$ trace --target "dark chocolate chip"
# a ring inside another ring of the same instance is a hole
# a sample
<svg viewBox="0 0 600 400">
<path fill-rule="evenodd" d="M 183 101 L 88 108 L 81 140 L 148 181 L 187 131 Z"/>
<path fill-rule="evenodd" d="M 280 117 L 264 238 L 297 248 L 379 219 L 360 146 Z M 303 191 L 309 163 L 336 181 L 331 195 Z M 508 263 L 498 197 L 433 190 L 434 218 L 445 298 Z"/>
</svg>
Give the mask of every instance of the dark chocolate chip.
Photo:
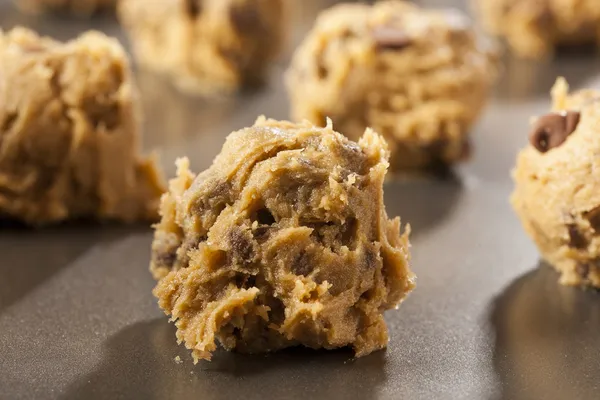
<svg viewBox="0 0 600 400">
<path fill-rule="evenodd" d="M 566 130 L 569 136 L 572 132 L 574 132 L 578 125 L 581 117 L 580 112 L 572 111 L 568 111 L 566 114 L 565 118 L 566 122 Z"/>
<path fill-rule="evenodd" d="M 317 66 L 317 75 L 319 79 L 326 79 L 328 75 L 328 71 L 326 67 L 320 63 Z"/>
<path fill-rule="evenodd" d="M 231 248 L 233 258 L 239 260 L 243 262 L 249 262 L 252 257 L 253 247 L 251 242 L 240 230 L 234 229 L 229 232 L 229 240 Z"/>
<path fill-rule="evenodd" d="M 262 241 L 266 238 L 267 238 L 270 231 L 270 227 L 268 226 L 258 226 L 254 231 L 254 236 L 257 240 Z"/>
<path fill-rule="evenodd" d="M 235 5 L 230 9 L 229 16 L 231 22 L 234 28 L 239 32 L 244 33 L 256 30 L 262 29 L 262 21 L 258 10 L 256 6 L 251 4 L 244 5 Z"/>
<path fill-rule="evenodd" d="M 569 111 L 558 113 L 549 113 L 539 118 L 536 122 L 530 134 L 530 143 L 539 151 L 543 153 L 553 148 L 560 146 L 576 128 L 580 119 L 580 113 L 576 111 Z"/>
<path fill-rule="evenodd" d="M 374 250 L 370 248 L 367 248 L 365 252 L 365 262 L 366 266 L 370 269 L 374 269 L 377 265 L 377 256 Z"/>
<path fill-rule="evenodd" d="M 308 276 L 313 270 L 312 262 L 308 254 L 304 251 L 300 252 L 294 259 L 291 267 L 292 271 L 295 275 L 299 275 Z"/>
<path fill-rule="evenodd" d="M 202 0 L 186 0 L 185 3 L 186 7 L 186 11 L 190 18 L 195 19 L 201 14 L 202 10 Z"/>
<path fill-rule="evenodd" d="M 174 250 L 163 252 L 162 252 L 156 255 L 155 260 L 155 264 L 159 265 L 160 266 L 172 267 L 175 263 L 177 257 L 176 250 L 177 249 L 172 249 Z"/>
<path fill-rule="evenodd" d="M 600 206 L 582 214 L 583 218 L 587 219 L 589 223 L 591 228 L 596 232 L 600 232 Z"/>
<path fill-rule="evenodd" d="M 400 50 L 405 48 L 412 44 L 412 39 L 404 30 L 388 26 L 382 26 L 375 28 L 372 32 L 372 36 L 378 50 Z"/>
<path fill-rule="evenodd" d="M 576 266 L 575 270 L 578 275 L 583 279 L 586 279 L 588 276 L 590 272 L 590 268 L 589 264 L 578 263 Z"/>
<path fill-rule="evenodd" d="M 0 133 L 7 132 L 12 128 L 18 117 L 18 113 L 10 112 L 5 115 L 5 119 L 4 120 L 0 125 Z"/>
<path fill-rule="evenodd" d="M 569 239 L 568 245 L 573 248 L 580 249 L 586 248 L 588 243 L 586 237 L 579 230 L 576 224 L 567 224 L 566 226 L 568 231 Z"/>
<path fill-rule="evenodd" d="M 355 250 L 358 237 L 358 228 L 359 228 L 357 219 L 353 217 L 346 219 L 344 224 L 340 228 L 340 236 L 339 238 L 342 245 L 347 247 L 351 250 Z"/>
</svg>

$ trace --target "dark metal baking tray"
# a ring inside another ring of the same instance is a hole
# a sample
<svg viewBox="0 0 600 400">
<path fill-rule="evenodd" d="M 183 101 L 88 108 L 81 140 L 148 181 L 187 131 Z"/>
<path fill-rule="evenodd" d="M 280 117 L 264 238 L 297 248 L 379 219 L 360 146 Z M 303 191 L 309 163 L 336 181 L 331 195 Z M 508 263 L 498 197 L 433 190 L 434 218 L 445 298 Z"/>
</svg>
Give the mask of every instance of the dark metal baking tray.
<svg viewBox="0 0 600 400">
<path fill-rule="evenodd" d="M 525 144 L 529 117 L 549 108 L 548 91 L 557 75 L 565 75 L 574 87 L 600 86 L 600 61 L 597 55 L 586 53 L 562 54 L 555 61 L 529 62 L 505 58 L 505 71 L 492 101 L 473 133 L 475 150 L 472 160 L 441 177 L 389 181 L 384 190 L 389 215 L 399 215 L 413 226 L 413 267 L 418 276 L 418 287 L 398 311 L 386 314 L 391 337 L 388 349 L 354 361 L 350 351 L 316 351 L 294 349 L 266 356 L 249 356 L 219 352 L 213 362 L 194 365 L 187 350 L 176 344 L 173 324 L 169 324 L 150 293 L 154 282 L 147 270 L 152 232 L 147 226 L 129 227 L 74 224 L 35 231 L 12 226 L 0 227 L 0 399 L 174 399 L 178 398 L 229 399 L 237 397 L 249 399 L 488 399 L 600 399 L 600 293 L 558 286 L 556 272 L 544 265 L 540 266 L 535 248 L 523 232 L 507 201 L 512 188 L 510 173 L 518 149 Z M 229 131 L 251 124 L 259 114 L 286 119 L 288 111 L 282 77 L 292 46 L 273 72 L 265 90 L 220 100 L 191 99 L 178 94 L 157 76 L 141 72 L 137 75 L 146 114 L 144 145 L 147 150 L 157 148 L 170 175 L 175 157 L 188 154 L 195 170 L 207 168 Z M 124 38 L 111 16 L 87 22 L 56 18 L 26 17 L 19 14 L 7 0 L 0 0 L 0 27 L 7 29 L 20 23 L 65 40 L 90 27 Z M 294 44 L 308 28 L 318 10 L 333 1 L 296 0 L 300 6 L 295 14 Z M 464 6 L 461 1 L 438 1 L 423 4 Z"/>
</svg>

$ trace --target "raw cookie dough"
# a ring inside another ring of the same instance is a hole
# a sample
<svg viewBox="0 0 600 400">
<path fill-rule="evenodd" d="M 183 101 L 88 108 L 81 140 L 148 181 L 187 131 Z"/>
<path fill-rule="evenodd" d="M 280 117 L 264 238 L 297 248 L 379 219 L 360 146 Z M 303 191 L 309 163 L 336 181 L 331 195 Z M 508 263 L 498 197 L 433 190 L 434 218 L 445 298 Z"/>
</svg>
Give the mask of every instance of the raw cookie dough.
<svg viewBox="0 0 600 400">
<path fill-rule="evenodd" d="M 149 69 L 167 74 L 180 90 L 194 94 L 214 94 L 232 92 L 244 86 L 251 86 L 262 82 L 270 65 L 281 50 L 287 25 L 284 18 L 286 0 L 178 0 L 149 2 L 145 0 L 122 0 L 119 5 L 120 20 L 129 34 L 137 61 Z"/>
<path fill-rule="evenodd" d="M 561 283 L 568 285 L 587 285 L 600 288 L 600 177 L 598 173 L 600 166 L 600 91 L 584 90 L 569 95 L 566 81 L 559 79 L 553 90 L 553 111 L 534 122 L 530 136 L 531 144 L 519 153 L 514 176 L 516 187 L 512 197 L 512 203 L 521 220 L 526 231 L 536 243 L 543 257 L 561 273 Z"/>
<path fill-rule="evenodd" d="M 356 140 L 368 126 L 386 137 L 391 150 L 392 169 L 406 169 L 430 167 L 439 164 L 449 164 L 464 159 L 469 153 L 468 131 L 481 111 L 495 76 L 495 64 L 490 54 L 480 49 L 469 22 L 464 15 L 455 10 L 428 10 L 400 1 L 382 1 L 374 5 L 358 4 L 344 4 L 335 6 L 323 12 L 318 18 L 315 26 L 296 52 L 287 75 L 287 84 L 291 102 L 293 119 L 299 120 L 306 119 L 321 126 L 329 116 L 340 130 Z"/>
<path fill-rule="evenodd" d="M 210 359 L 218 340 L 225 349 L 249 353 L 267 352 L 298 345 L 328 349 L 351 346 L 359 357 L 387 346 L 388 334 L 382 312 L 397 306 L 413 288 L 415 278 L 409 267 L 409 240 L 407 231 L 400 236 L 400 219 L 388 220 L 383 202 L 383 182 L 388 166 L 389 153 L 385 141 L 369 129 L 357 144 L 334 131 L 331 125 L 321 129 L 309 123 L 296 124 L 260 118 L 254 126 L 232 133 L 211 167 L 197 176 L 189 171 L 187 159 L 178 161 L 178 177 L 171 182 L 169 193 L 162 198 L 162 221 L 156 226 L 151 270 L 159 282 L 154 290 L 161 308 L 175 320 L 178 340 L 192 350 L 194 359 Z"/>
<path fill-rule="evenodd" d="M 47 224 L 75 218 L 94 218 L 127 221 L 154 219 L 158 216 L 158 202 L 164 186 L 152 158 L 140 158 L 137 153 L 140 123 L 136 96 L 126 55 L 117 41 L 97 32 L 88 32 L 77 39 L 63 44 L 48 38 L 43 38 L 24 28 L 17 28 L 7 33 L 0 31 L 0 216 L 21 220 L 31 224 Z"/>
<path fill-rule="evenodd" d="M 99 11 L 113 10 L 116 4 L 117 0 L 16 0 L 18 7 L 23 11 L 28 13 L 37 14 L 48 12 L 68 12 L 68 13 L 80 16 L 89 16 Z"/>
<path fill-rule="evenodd" d="M 571 45 L 594 42 L 600 43 L 600 1 L 596 0 L 472 0 L 474 6 L 480 14 L 483 26 L 487 31 L 497 36 L 505 38 L 514 52 L 523 57 L 538 58 L 551 53 L 557 45 Z"/>
</svg>

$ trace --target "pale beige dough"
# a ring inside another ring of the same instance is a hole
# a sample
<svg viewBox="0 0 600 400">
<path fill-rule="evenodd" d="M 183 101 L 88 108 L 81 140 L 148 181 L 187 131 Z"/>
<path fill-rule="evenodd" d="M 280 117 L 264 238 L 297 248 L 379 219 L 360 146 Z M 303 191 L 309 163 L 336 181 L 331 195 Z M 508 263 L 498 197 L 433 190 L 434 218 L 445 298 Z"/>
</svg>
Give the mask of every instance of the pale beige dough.
<svg viewBox="0 0 600 400">
<path fill-rule="evenodd" d="M 596 0 L 472 0 L 473 6 L 480 16 L 484 28 L 493 35 L 506 39 L 512 51 L 520 56 L 528 58 L 537 58 L 546 56 L 552 53 L 557 45 L 568 46 L 589 43 L 600 44 L 600 1 Z"/>
<path fill-rule="evenodd" d="M 92 218 L 124 221 L 149 220 L 157 218 L 159 197 L 166 188 L 152 158 L 141 157 L 138 153 L 140 134 L 140 116 L 137 99 L 126 54 L 118 42 L 98 32 L 89 32 L 70 42 L 60 43 L 49 38 L 44 38 L 23 27 L 5 33 L 0 30 L 0 216 L 19 220 L 35 225 L 54 223 L 69 219 Z"/>
<path fill-rule="evenodd" d="M 553 89 L 553 112 L 560 113 L 568 110 L 581 114 L 575 129 L 562 144 L 542 153 L 531 144 L 520 152 L 514 172 L 515 188 L 511 201 L 527 232 L 536 243 L 543 257 L 561 273 L 560 280 L 562 284 L 600 287 L 600 159 L 598 155 L 600 151 L 600 91 L 584 90 L 569 95 L 566 82 L 560 79 Z"/>
<path fill-rule="evenodd" d="M 280 52 L 285 41 L 288 25 L 286 21 L 286 0 L 175 0 L 169 1 L 121 0 L 118 9 L 121 23 L 128 33 L 137 61 L 146 68 L 166 74 L 180 90 L 193 94 L 210 95 L 234 92 L 246 86 L 256 86 L 264 81 L 269 68 Z"/>
<path fill-rule="evenodd" d="M 496 75 L 494 54 L 478 42 L 467 17 L 456 10 L 438 10 L 426 9 L 401 1 L 381 1 L 373 5 L 359 4 L 343 4 L 332 7 L 320 14 L 314 27 L 297 50 L 287 74 L 287 85 L 291 104 L 292 118 L 299 121 L 305 119 L 322 126 L 328 116 L 350 138 L 357 139 L 367 127 L 371 127 L 385 137 L 390 147 L 392 169 L 412 169 L 451 164 L 469 156 L 469 131 L 482 110 Z"/>
<path fill-rule="evenodd" d="M 178 339 L 192 350 L 194 359 L 210 359 L 218 341 L 226 349 L 249 353 L 267 352 L 298 345 L 329 349 L 351 346 L 359 357 L 385 347 L 388 341 L 388 333 L 382 312 L 396 307 L 414 287 L 415 278 L 409 267 L 409 246 L 408 231 L 400 235 L 400 219 L 388 219 L 383 202 L 383 182 L 388 166 L 389 153 L 383 138 L 368 130 L 357 144 L 328 127 L 320 128 L 308 123 L 295 124 L 260 118 L 254 126 L 232 133 L 211 167 L 197 176 L 189 171 L 187 159 L 178 160 L 178 177 L 171 181 L 169 192 L 162 199 L 161 222 L 157 225 L 152 250 L 151 272 L 159 281 L 154 291 L 160 306 L 176 322 Z"/>
</svg>

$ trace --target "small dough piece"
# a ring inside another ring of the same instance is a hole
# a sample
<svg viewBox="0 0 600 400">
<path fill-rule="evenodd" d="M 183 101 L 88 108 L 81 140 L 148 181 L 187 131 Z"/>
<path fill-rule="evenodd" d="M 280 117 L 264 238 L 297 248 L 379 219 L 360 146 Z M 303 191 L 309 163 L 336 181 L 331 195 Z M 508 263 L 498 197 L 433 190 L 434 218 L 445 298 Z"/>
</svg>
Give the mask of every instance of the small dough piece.
<svg viewBox="0 0 600 400">
<path fill-rule="evenodd" d="M 178 176 L 170 183 L 170 191 L 162 198 L 162 221 L 156 226 L 151 268 L 153 275 L 160 280 L 154 291 L 161 308 L 175 320 L 178 340 L 192 350 L 194 359 L 210 359 L 218 340 L 225 349 L 249 353 L 267 352 L 298 345 L 329 349 L 351 346 L 359 357 L 387 346 L 388 334 L 382 312 L 397 306 L 413 288 L 415 278 L 409 267 L 409 248 L 408 229 L 400 236 L 400 218 L 388 220 L 383 202 L 383 185 L 389 154 L 385 141 L 369 129 L 357 144 L 333 130 L 331 125 L 321 129 L 307 122 L 300 124 L 267 120 L 261 117 L 254 126 L 232 133 L 211 167 L 197 176 L 189 171 L 187 159 L 178 160 Z"/>
<path fill-rule="evenodd" d="M 390 147 L 392 169 L 413 169 L 453 163 L 463 159 L 469 155 L 469 129 L 480 113 L 496 75 L 493 54 L 484 51 L 479 47 L 468 19 L 457 10 L 429 10 L 401 1 L 382 1 L 373 5 L 359 4 L 344 4 L 335 6 L 323 12 L 318 18 L 315 26 L 296 52 L 287 75 L 287 84 L 292 107 L 292 118 L 296 120 L 306 119 L 320 126 L 328 116 L 350 139 L 357 139 L 367 126 L 384 135 Z"/>
<path fill-rule="evenodd" d="M 17 28 L 7 33 L 0 31 L 0 215 L 35 225 L 60 222 L 67 219 L 92 218 L 126 221 L 157 219 L 159 199 L 165 187 L 152 158 L 140 158 L 137 152 L 139 138 L 140 120 L 137 105 L 137 93 L 133 85 L 126 54 L 118 42 L 98 32 L 87 32 L 77 39 L 63 44 L 23 28 Z"/>
<path fill-rule="evenodd" d="M 561 273 L 561 283 L 568 285 L 587 285 L 600 288 L 600 174 L 600 157 L 600 91 L 584 90 L 569 95 L 566 81 L 560 78 L 553 89 L 553 112 L 541 117 L 535 122 L 530 136 L 531 144 L 520 152 L 513 175 L 516 185 L 511 201 L 527 232 L 536 243 L 543 257 Z"/>
<path fill-rule="evenodd" d="M 575 45 L 595 42 L 600 44 L 600 1 L 596 0 L 472 0 L 474 7 L 480 14 L 483 27 L 490 33 L 506 39 L 513 52 L 522 57 L 529 58 L 540 58 L 552 53 L 556 46 Z"/>
<path fill-rule="evenodd" d="M 98 12 L 105 11 L 110 11 L 114 10 L 117 0 L 16 0 L 19 9 L 27 13 L 33 14 L 37 14 L 59 12 L 65 12 L 76 16 L 87 17 Z"/>
<path fill-rule="evenodd" d="M 137 61 L 146 68 L 167 74 L 180 90 L 192 94 L 208 95 L 233 92 L 244 86 L 252 86 L 262 83 L 270 65 L 278 55 L 283 45 L 287 25 L 284 18 L 286 0 L 178 0 L 149 2 L 145 0 L 122 0 L 119 5 L 119 17 L 130 38 Z"/>
</svg>

